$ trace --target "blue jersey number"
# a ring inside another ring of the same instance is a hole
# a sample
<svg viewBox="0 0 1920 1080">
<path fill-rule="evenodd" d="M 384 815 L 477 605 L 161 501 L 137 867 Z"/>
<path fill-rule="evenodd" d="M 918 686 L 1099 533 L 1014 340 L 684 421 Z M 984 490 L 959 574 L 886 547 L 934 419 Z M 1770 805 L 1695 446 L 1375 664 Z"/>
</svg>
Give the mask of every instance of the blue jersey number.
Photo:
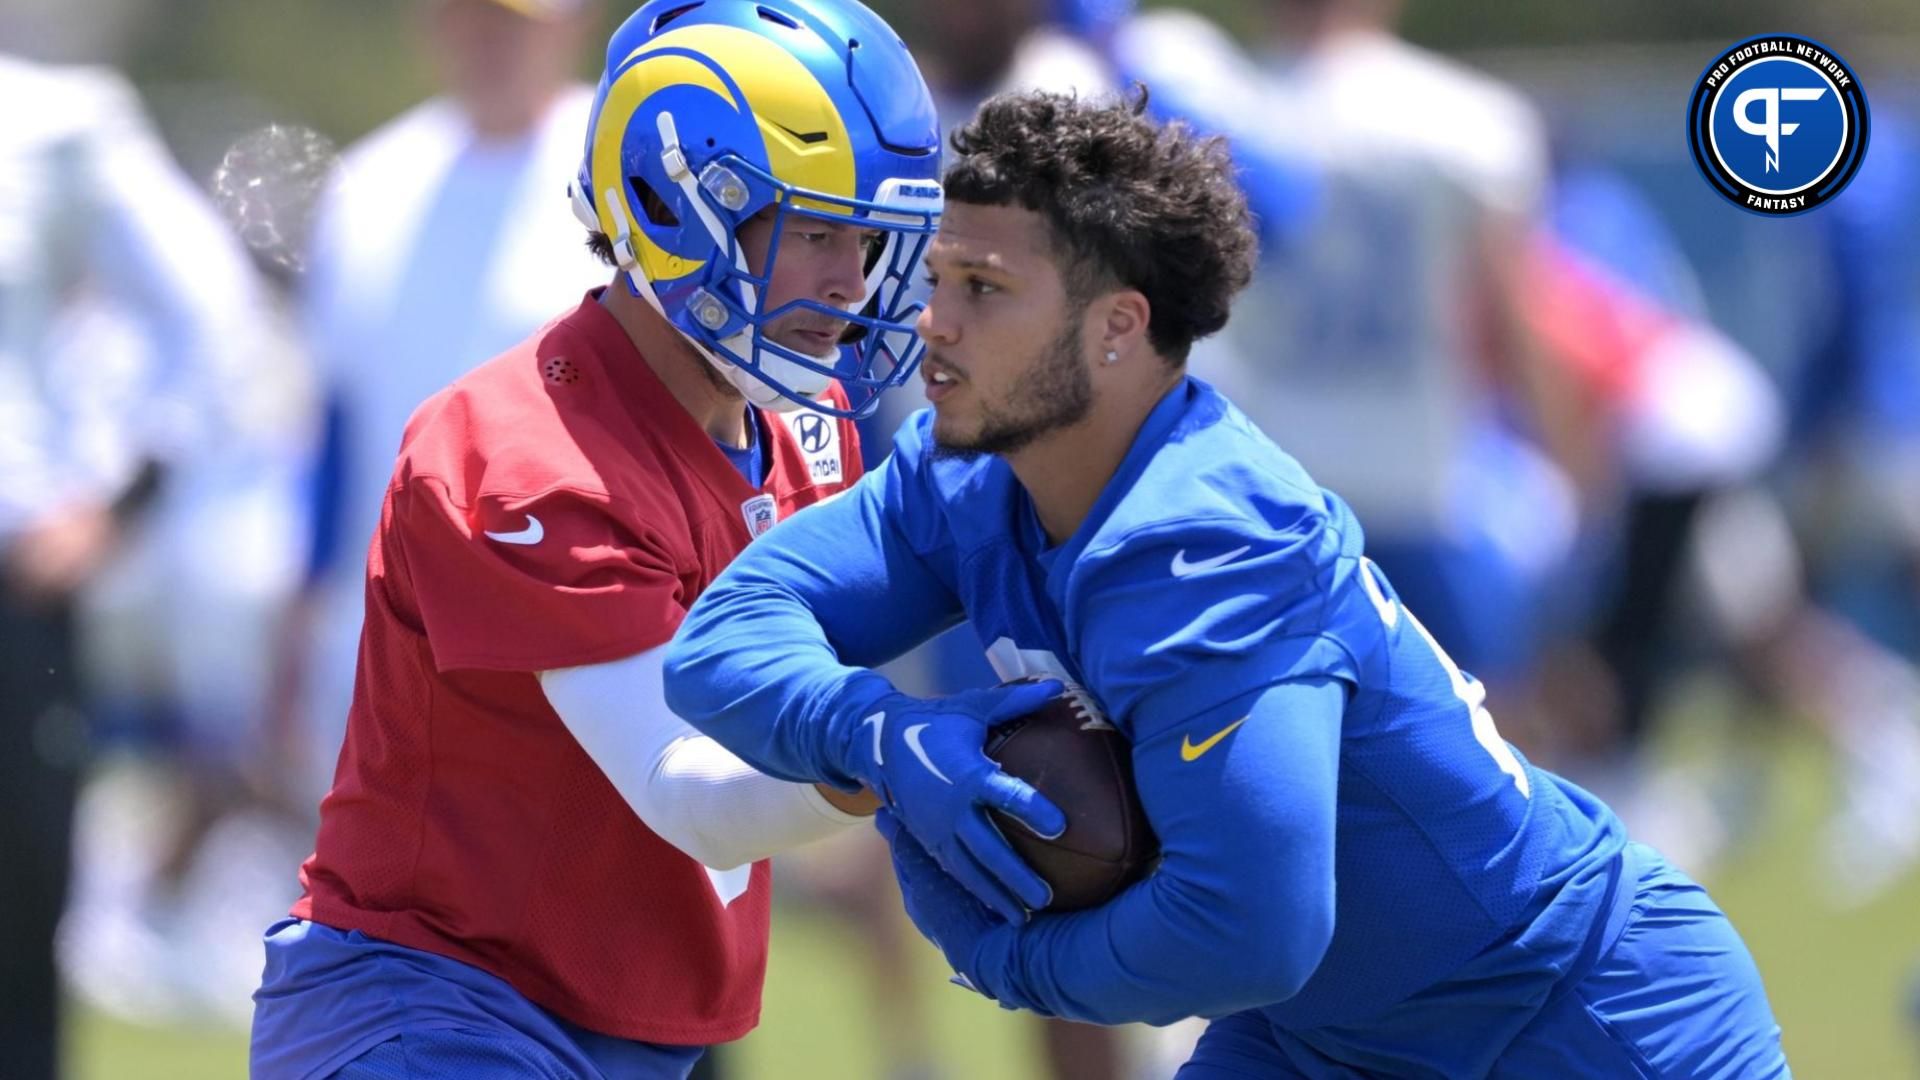
<svg viewBox="0 0 1920 1080">
<path fill-rule="evenodd" d="M 1362 557 L 1362 583 L 1378 614 L 1390 629 L 1396 626 L 1403 612 L 1410 624 L 1428 645 L 1447 674 L 1456 697 L 1467 707 L 1475 740 L 1487 751 L 1501 772 L 1509 776 L 1522 796 L 1531 799 L 1530 783 L 1525 769 L 1510 745 L 1500 736 L 1490 712 L 1485 706 L 1486 691 L 1483 684 L 1462 672 L 1456 664 L 1413 613 L 1385 595 L 1376 576 L 1379 572 L 1371 560 Z"/>
</svg>

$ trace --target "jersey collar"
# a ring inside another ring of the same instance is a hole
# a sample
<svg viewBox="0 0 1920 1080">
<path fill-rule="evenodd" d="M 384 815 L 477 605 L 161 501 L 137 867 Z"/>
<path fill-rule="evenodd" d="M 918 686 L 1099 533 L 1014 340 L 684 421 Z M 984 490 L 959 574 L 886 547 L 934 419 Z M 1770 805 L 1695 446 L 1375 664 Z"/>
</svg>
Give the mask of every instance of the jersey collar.
<svg viewBox="0 0 1920 1080">
<path fill-rule="evenodd" d="M 687 412 L 650 366 L 614 316 L 599 301 L 600 288 L 588 293 L 575 316 L 579 329 L 590 338 L 600 355 L 607 378 L 616 386 L 619 399 L 638 429 L 657 434 L 665 451 L 677 457 L 719 497 L 736 504 L 764 490 L 751 487 L 710 434 Z M 763 446 L 771 434 L 762 427 L 756 427 L 755 437 Z M 772 454 L 762 458 L 770 473 L 773 463 Z M 755 425 L 763 423 L 759 410 L 752 411 Z"/>
</svg>

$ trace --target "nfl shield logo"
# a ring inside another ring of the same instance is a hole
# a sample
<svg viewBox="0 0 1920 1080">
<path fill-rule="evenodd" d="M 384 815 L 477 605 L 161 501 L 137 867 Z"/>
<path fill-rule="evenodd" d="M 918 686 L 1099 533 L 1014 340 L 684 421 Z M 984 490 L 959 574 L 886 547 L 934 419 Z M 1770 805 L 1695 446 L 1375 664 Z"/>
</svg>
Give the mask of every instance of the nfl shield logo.
<svg viewBox="0 0 1920 1080">
<path fill-rule="evenodd" d="M 769 530 L 775 524 L 777 517 L 776 501 L 772 495 L 760 494 L 742 503 L 741 508 L 750 538 L 757 538 Z"/>
</svg>

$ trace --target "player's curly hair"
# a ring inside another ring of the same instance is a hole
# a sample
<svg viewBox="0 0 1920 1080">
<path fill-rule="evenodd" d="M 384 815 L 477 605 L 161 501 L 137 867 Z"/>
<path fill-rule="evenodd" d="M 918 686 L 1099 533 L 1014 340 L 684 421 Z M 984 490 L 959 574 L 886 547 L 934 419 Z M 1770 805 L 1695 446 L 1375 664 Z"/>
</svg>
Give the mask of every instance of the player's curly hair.
<svg viewBox="0 0 1920 1080">
<path fill-rule="evenodd" d="M 1225 326 L 1232 298 L 1250 281 L 1257 253 L 1256 231 L 1223 139 L 1200 137 L 1181 122 L 1162 125 L 1145 117 L 1148 91 L 1138 83 L 1127 95 L 1085 101 L 1055 92 L 1014 92 L 987 100 L 973 120 L 950 136 L 957 156 L 943 177 L 947 199 L 977 205 L 1020 205 L 1047 220 L 1070 296 L 1079 304 L 1112 287 L 1136 288 L 1151 307 L 1149 337 L 1158 352 L 1174 364 L 1184 363 L 1192 342 Z"/>
</svg>

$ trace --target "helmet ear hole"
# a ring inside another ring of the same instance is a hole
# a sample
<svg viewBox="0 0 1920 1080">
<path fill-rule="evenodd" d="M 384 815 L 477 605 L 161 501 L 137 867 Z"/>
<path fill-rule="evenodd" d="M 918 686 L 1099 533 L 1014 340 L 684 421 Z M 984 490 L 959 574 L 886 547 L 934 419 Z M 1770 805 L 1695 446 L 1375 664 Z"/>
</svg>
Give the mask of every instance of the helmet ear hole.
<svg viewBox="0 0 1920 1080">
<path fill-rule="evenodd" d="M 650 224 L 663 228 L 679 227 L 680 220 L 667 203 L 643 177 L 631 176 L 628 181 L 640 195 L 640 208 Z"/>
</svg>

